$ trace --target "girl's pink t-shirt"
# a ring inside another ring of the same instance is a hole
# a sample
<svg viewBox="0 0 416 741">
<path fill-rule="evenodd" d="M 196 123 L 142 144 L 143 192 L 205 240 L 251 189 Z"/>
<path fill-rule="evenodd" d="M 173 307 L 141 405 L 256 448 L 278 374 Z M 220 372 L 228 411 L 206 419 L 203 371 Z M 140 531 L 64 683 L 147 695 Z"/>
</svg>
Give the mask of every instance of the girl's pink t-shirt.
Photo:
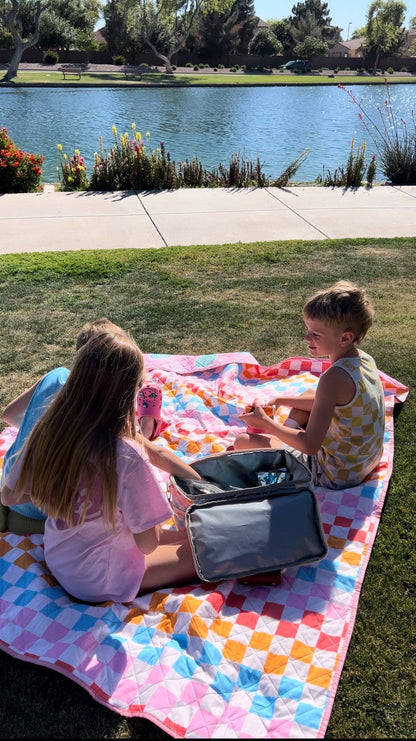
<svg viewBox="0 0 416 741">
<path fill-rule="evenodd" d="M 96 602 L 111 600 L 119 602 L 131 601 L 137 594 L 144 574 L 145 556 L 136 545 L 133 534 L 142 532 L 169 519 L 172 515 L 172 510 L 154 474 L 146 453 L 137 442 L 125 439 L 119 441 L 117 449 L 117 497 L 115 517 L 115 531 L 104 522 L 102 511 L 102 491 L 99 476 L 93 479 L 85 521 L 80 524 L 86 492 L 86 474 L 81 480 L 74 513 L 74 526 L 70 527 L 63 521 L 47 517 L 45 524 L 44 542 L 45 560 L 51 572 L 64 589 L 81 601 Z M 10 489 L 14 489 L 20 466 L 18 461 L 4 482 Z"/>
</svg>

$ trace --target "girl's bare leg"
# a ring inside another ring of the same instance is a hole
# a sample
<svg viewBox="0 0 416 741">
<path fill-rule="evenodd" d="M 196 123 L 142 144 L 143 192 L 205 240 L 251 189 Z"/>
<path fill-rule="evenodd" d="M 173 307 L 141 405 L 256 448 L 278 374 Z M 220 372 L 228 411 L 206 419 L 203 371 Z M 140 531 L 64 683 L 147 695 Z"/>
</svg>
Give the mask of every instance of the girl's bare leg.
<svg viewBox="0 0 416 741">
<path fill-rule="evenodd" d="M 153 417 L 147 416 L 143 416 L 140 421 L 140 430 L 143 435 L 146 439 L 150 440 L 152 439 L 156 423 L 156 421 Z"/>
<path fill-rule="evenodd" d="M 240 433 L 235 439 L 233 444 L 234 450 L 249 450 L 261 448 L 263 449 L 267 448 L 278 449 L 285 446 L 279 438 L 265 434 L 257 433 Z"/>
<path fill-rule="evenodd" d="M 146 556 L 146 565 L 143 579 L 138 595 L 167 586 L 173 587 L 188 583 L 200 581 L 195 569 L 192 552 L 187 534 L 184 530 L 179 532 L 169 531 L 162 531 L 159 544 L 153 552 Z"/>
</svg>

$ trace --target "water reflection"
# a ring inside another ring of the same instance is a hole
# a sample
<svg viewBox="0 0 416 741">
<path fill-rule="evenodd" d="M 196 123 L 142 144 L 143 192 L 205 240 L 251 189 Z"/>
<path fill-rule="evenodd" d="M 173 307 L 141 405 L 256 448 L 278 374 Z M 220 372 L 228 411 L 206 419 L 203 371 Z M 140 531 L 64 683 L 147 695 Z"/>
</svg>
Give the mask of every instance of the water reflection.
<svg viewBox="0 0 416 741">
<path fill-rule="evenodd" d="M 352 138 L 358 147 L 364 140 L 367 145 L 366 162 L 376 151 L 372 139 L 358 118 L 359 108 L 351 103 L 347 94 L 335 86 L 307 86 L 303 87 L 197 88 L 136 89 L 106 88 L 21 88 L 0 90 L 0 125 L 5 126 L 14 142 L 27 151 L 44 153 L 43 182 L 56 182 L 58 161 L 56 146 L 59 142 L 69 157 L 78 148 L 85 158 L 90 176 L 94 152 L 98 150 L 100 134 L 107 151 L 113 144 L 112 126 L 116 126 L 120 133 L 130 132 L 133 121 L 144 136 L 149 130 L 153 149 L 163 142 L 174 160 L 181 161 L 196 155 L 206 168 L 211 169 L 228 161 L 232 152 L 246 153 L 252 160 L 259 156 L 267 176 L 276 177 L 308 147 L 310 152 L 297 173 L 297 180 L 312 181 L 326 169 L 333 171 L 347 161 Z M 385 114 L 386 87 L 382 84 L 375 86 L 354 86 L 350 88 L 377 122 L 381 123 L 377 107 Z M 391 86 L 390 91 L 395 113 L 409 121 L 413 105 L 412 84 Z"/>
</svg>

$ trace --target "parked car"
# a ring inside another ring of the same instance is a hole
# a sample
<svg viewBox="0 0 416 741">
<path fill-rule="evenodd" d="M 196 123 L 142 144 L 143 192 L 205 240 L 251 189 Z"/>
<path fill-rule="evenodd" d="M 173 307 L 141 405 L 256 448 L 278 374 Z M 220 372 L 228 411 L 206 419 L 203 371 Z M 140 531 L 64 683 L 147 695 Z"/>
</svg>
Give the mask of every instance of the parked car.
<svg viewBox="0 0 416 741">
<path fill-rule="evenodd" d="M 310 72 L 312 69 L 311 63 L 307 60 L 292 60 L 281 66 L 280 69 L 296 72 Z"/>
</svg>

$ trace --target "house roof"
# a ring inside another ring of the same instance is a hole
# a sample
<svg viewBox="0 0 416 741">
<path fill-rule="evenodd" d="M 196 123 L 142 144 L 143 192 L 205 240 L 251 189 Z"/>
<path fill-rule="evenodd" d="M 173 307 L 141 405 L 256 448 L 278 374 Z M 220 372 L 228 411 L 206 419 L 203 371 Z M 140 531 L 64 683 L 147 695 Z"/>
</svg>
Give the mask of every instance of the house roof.
<svg viewBox="0 0 416 741">
<path fill-rule="evenodd" d="M 351 49 L 346 42 L 338 42 L 332 47 L 331 48 L 331 52 L 349 52 Z"/>
<path fill-rule="evenodd" d="M 97 29 L 94 33 L 96 39 L 100 45 L 106 45 L 107 42 L 102 33 L 102 31 L 104 27 L 100 28 L 102 29 Z"/>
<path fill-rule="evenodd" d="M 355 50 L 355 51 L 359 49 L 363 46 L 365 42 L 365 38 L 363 37 L 358 37 L 360 38 L 356 38 L 341 42 L 346 47 L 351 50 Z"/>
</svg>

